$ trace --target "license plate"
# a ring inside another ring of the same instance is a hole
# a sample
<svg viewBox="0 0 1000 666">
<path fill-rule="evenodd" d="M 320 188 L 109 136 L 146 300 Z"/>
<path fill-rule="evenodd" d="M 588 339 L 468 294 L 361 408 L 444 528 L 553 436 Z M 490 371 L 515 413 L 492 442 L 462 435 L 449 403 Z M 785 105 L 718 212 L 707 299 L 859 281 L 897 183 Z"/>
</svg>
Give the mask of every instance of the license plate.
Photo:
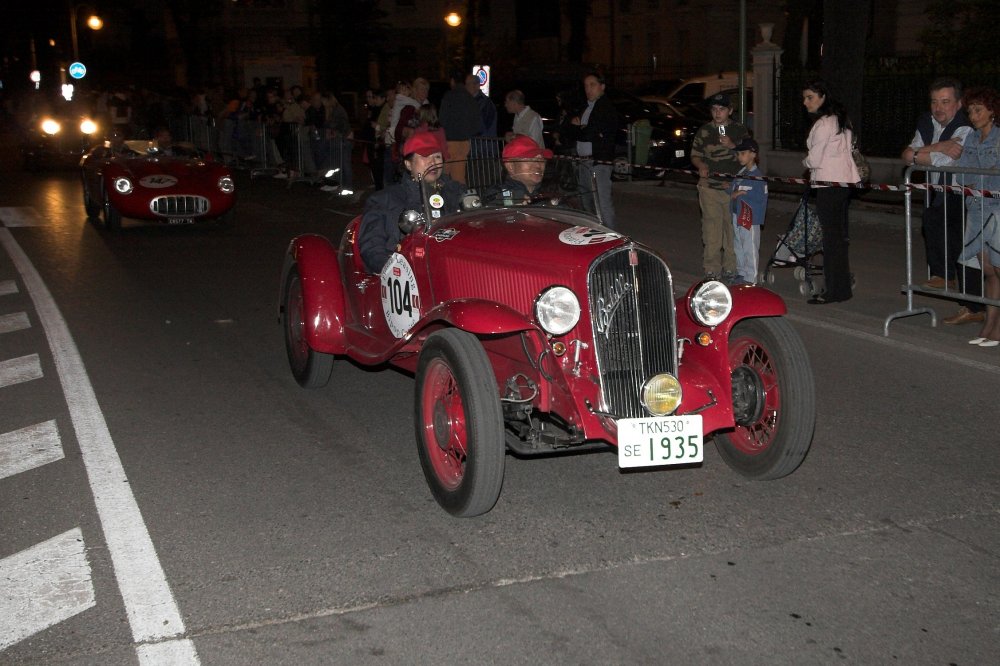
<svg viewBox="0 0 1000 666">
<path fill-rule="evenodd" d="M 166 222 L 170 225 L 186 225 L 195 223 L 193 218 L 168 218 Z"/>
<path fill-rule="evenodd" d="M 619 467 L 625 468 L 691 464 L 703 462 L 703 436 L 701 415 L 686 415 L 643 418 L 622 419 L 618 420 L 618 457 Z"/>
<path fill-rule="evenodd" d="M 675 158 L 683 158 L 685 155 L 685 151 L 682 149 L 678 149 L 680 150 L 675 150 Z"/>
</svg>

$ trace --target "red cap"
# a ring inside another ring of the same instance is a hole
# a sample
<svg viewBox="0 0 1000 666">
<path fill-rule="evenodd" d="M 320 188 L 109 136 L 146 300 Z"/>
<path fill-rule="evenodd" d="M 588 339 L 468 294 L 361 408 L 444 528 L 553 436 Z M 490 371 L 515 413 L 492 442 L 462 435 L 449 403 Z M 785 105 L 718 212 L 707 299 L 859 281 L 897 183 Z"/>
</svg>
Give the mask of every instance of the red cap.
<svg viewBox="0 0 1000 666">
<path fill-rule="evenodd" d="M 532 139 L 525 135 L 518 135 L 504 147 L 502 155 L 503 159 L 507 160 L 512 159 L 531 159 L 542 157 L 547 159 L 553 157 L 553 151 L 541 147 Z"/>
<path fill-rule="evenodd" d="M 436 153 L 442 153 L 443 150 L 436 136 L 430 132 L 425 130 L 418 130 L 405 141 L 403 148 L 403 155 L 406 156 L 414 153 L 426 157 Z"/>
</svg>

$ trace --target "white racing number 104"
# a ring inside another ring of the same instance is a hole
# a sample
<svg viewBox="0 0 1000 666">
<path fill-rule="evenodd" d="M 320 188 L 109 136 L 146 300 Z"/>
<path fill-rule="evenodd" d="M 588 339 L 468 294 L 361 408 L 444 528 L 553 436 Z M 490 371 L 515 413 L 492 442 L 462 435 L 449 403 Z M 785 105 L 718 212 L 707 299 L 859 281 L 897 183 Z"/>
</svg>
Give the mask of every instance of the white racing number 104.
<svg viewBox="0 0 1000 666">
<path fill-rule="evenodd" d="M 390 257 L 380 274 L 381 299 L 384 315 L 389 329 L 396 338 L 402 338 L 420 318 L 420 296 L 412 268 L 403 255 L 396 253 Z"/>
<path fill-rule="evenodd" d="M 646 418 L 622 419 L 618 420 L 618 448 L 619 466 L 623 468 L 689 464 L 702 462 L 704 454 L 703 446 L 702 415 L 685 415 Z"/>
</svg>

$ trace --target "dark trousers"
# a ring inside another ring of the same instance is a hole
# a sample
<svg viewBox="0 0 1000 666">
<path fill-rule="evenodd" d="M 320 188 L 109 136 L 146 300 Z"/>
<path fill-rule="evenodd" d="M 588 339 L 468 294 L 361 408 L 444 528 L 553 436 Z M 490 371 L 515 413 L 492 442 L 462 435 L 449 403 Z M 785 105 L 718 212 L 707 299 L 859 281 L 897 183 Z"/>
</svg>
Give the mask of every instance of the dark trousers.
<svg viewBox="0 0 1000 666">
<path fill-rule="evenodd" d="M 924 209 L 922 227 L 927 261 L 931 275 L 945 278 L 951 280 L 956 278 L 957 270 L 957 261 L 963 246 L 963 200 L 961 195 L 949 194 L 940 197 L 930 206 Z"/>
<path fill-rule="evenodd" d="M 837 187 L 816 188 L 817 211 L 820 219 L 823 238 L 823 266 L 826 292 L 825 297 L 829 300 L 846 300 L 852 297 L 852 282 L 849 262 L 848 209 L 851 194 L 850 189 Z"/>
</svg>

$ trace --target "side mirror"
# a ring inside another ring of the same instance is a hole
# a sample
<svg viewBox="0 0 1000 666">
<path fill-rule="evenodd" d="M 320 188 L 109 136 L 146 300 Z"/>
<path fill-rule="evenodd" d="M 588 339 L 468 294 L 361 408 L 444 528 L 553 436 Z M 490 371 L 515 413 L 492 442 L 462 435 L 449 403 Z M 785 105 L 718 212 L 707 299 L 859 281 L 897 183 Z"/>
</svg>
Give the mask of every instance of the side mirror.
<svg viewBox="0 0 1000 666">
<path fill-rule="evenodd" d="M 400 215 L 398 221 L 398 226 L 401 232 L 405 235 L 410 233 L 419 226 L 424 223 L 424 216 L 418 210 L 404 210 Z"/>
</svg>

